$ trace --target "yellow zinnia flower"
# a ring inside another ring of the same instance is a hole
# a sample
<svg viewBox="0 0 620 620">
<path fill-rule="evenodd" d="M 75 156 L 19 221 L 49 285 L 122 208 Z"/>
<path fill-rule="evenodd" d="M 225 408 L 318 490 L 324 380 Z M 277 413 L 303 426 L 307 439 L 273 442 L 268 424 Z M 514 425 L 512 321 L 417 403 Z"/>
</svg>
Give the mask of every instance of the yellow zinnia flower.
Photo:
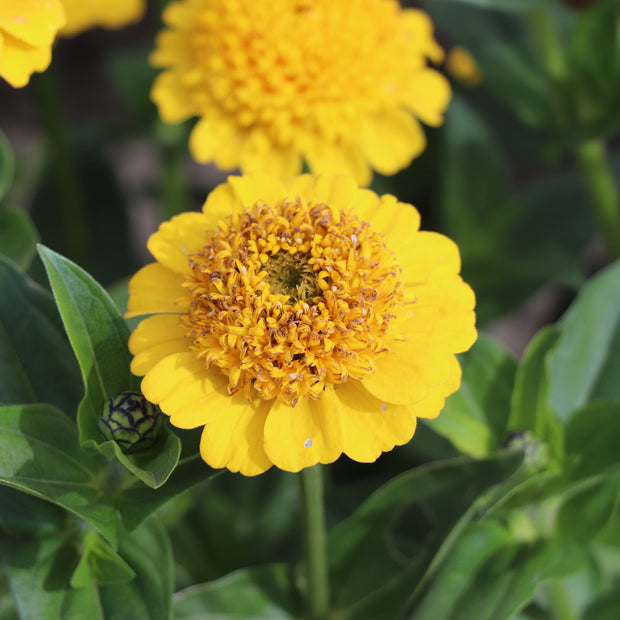
<svg viewBox="0 0 620 620">
<path fill-rule="evenodd" d="M 110 29 L 121 28 L 142 18 L 146 10 L 146 0 L 62 0 L 67 16 L 66 26 L 61 31 L 62 36 L 73 36 L 85 30 L 99 26 Z"/>
<path fill-rule="evenodd" d="M 460 260 L 456 244 L 438 233 L 419 231 L 419 213 L 411 206 L 358 187 L 351 177 L 298 176 L 284 183 L 262 175 L 231 177 L 210 194 L 201 212 L 184 213 L 163 224 L 147 243 L 156 261 L 142 268 L 131 280 L 127 317 L 153 314 L 141 322 L 131 336 L 132 372 L 143 377 L 141 389 L 148 400 L 159 405 L 177 428 L 204 427 L 199 451 L 210 466 L 255 476 L 274 465 L 288 472 L 335 460 L 343 452 L 356 461 L 372 462 L 383 452 L 412 439 L 418 417 L 434 418 L 460 383 L 460 368 L 454 354 L 468 349 L 475 340 L 473 291 L 459 278 Z"/>
<path fill-rule="evenodd" d="M 362 186 L 371 182 L 371 169 L 390 175 L 407 166 L 425 148 L 425 137 L 419 121 L 435 126 L 440 125 L 450 97 L 450 87 L 444 76 L 427 67 L 427 59 L 442 61 L 443 52 L 434 39 L 432 21 L 422 10 L 402 9 L 396 0 L 252 0 L 179 0 L 168 5 L 162 16 L 170 28 L 159 34 L 151 61 L 154 66 L 168 69 L 156 79 L 151 95 L 164 122 L 177 123 L 195 115 L 201 117 L 191 134 L 190 149 L 197 162 L 214 162 L 222 169 L 241 168 L 243 172 L 265 172 L 284 179 L 301 171 L 303 157 L 314 173 L 345 173 L 353 175 Z"/>
<path fill-rule="evenodd" d="M 27 84 L 32 73 L 44 71 L 51 61 L 51 48 L 58 31 L 66 21 L 62 5 L 59 0 L 0 0 L 0 76 L 14 87 L 21 87 Z"/>
<path fill-rule="evenodd" d="M 478 65 L 473 57 L 468 50 L 459 46 L 455 46 L 449 52 L 446 59 L 446 69 L 450 75 L 467 86 L 476 86 L 482 83 L 482 74 Z"/>
</svg>

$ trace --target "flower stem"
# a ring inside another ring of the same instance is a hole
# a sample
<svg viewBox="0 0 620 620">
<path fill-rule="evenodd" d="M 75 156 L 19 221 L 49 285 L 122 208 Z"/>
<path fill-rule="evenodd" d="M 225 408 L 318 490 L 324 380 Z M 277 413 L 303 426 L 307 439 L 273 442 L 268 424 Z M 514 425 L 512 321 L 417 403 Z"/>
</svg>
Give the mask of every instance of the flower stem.
<svg viewBox="0 0 620 620">
<path fill-rule="evenodd" d="M 82 207 L 83 203 L 78 181 L 76 168 L 69 138 L 69 127 L 63 110 L 58 87 L 52 67 L 50 67 L 33 81 L 36 89 L 37 101 L 42 121 L 45 127 L 49 151 L 52 155 L 52 163 L 56 193 L 57 210 L 69 256 L 84 267 L 88 268 L 90 240 L 88 227 Z"/>
<path fill-rule="evenodd" d="M 608 162 L 604 143 L 600 140 L 592 140 L 582 143 L 575 148 L 575 156 L 580 166 L 591 196 L 592 203 L 597 213 L 601 231 L 605 238 L 610 253 L 616 258 L 620 258 L 620 202 L 617 188 L 612 171 Z"/>
<path fill-rule="evenodd" d="M 558 36 L 552 16 L 549 10 L 542 9 L 531 12 L 528 16 L 529 27 L 537 46 L 542 59 L 550 76 L 555 79 L 561 81 L 566 77 L 566 63 L 563 49 Z"/>
<path fill-rule="evenodd" d="M 326 533 L 324 508 L 322 471 L 318 465 L 301 470 L 300 479 L 304 518 L 305 548 L 305 558 L 308 584 L 307 591 L 309 615 L 312 620 L 322 620 L 327 618 L 329 609 L 329 590 L 327 556 Z"/>
</svg>

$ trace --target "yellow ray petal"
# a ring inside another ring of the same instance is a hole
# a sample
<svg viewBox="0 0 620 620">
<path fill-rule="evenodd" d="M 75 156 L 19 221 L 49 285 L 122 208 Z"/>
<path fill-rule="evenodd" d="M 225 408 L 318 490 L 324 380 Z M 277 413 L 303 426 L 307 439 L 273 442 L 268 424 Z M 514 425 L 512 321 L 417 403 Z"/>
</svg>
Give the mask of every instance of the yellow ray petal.
<svg viewBox="0 0 620 620">
<path fill-rule="evenodd" d="M 362 129 L 361 136 L 363 152 L 371 167 L 383 174 L 391 175 L 408 166 L 410 162 L 424 150 L 426 143 L 425 135 L 420 125 L 409 113 L 399 109 L 391 109 L 382 112 L 367 122 Z"/>
<path fill-rule="evenodd" d="M 183 277 L 158 263 L 151 263 L 138 271 L 131 279 L 129 283 L 129 294 L 128 307 L 125 317 L 129 318 L 148 314 L 163 313 L 179 313 L 186 310 L 189 302 L 186 296 L 186 292 L 182 285 L 184 281 Z"/>
<path fill-rule="evenodd" d="M 173 124 L 181 122 L 189 118 L 197 113 L 196 107 L 190 92 L 183 80 L 183 75 L 180 71 L 169 70 L 160 74 L 155 80 L 150 92 L 150 96 L 153 102 L 158 106 L 159 114 L 163 121 Z"/>
<path fill-rule="evenodd" d="M 379 204 L 373 205 L 371 200 L 365 207 L 360 214 L 363 219 L 370 222 L 373 230 L 383 233 L 387 236 L 387 247 L 398 255 L 398 250 L 409 245 L 416 237 L 420 224 L 420 216 L 417 210 L 411 205 L 399 202 L 394 196 L 385 195 L 380 198 Z"/>
<path fill-rule="evenodd" d="M 183 340 L 186 332 L 180 324 L 178 314 L 159 314 L 147 318 L 141 321 L 131 335 L 129 342 L 129 349 L 131 353 L 135 355 L 151 347 L 168 341 L 177 340 Z"/>
<path fill-rule="evenodd" d="M 313 174 L 343 174 L 352 176 L 360 186 L 368 186 L 372 179 L 372 172 L 361 150 L 356 146 L 344 144 L 334 144 L 318 140 L 311 144 L 303 154 Z"/>
<path fill-rule="evenodd" d="M 256 403 L 245 402 L 244 406 L 225 410 L 220 416 L 205 425 L 200 444 L 200 452 L 203 460 L 213 468 L 227 468 L 233 472 L 238 472 L 247 476 L 253 476 L 261 473 L 270 468 L 272 464 L 265 452 L 263 445 L 264 428 L 266 419 L 271 407 L 271 401 L 260 401 Z"/>
<path fill-rule="evenodd" d="M 267 175 L 258 173 L 242 176 L 244 177 L 229 177 L 229 183 L 245 207 L 253 206 L 258 201 L 263 201 L 269 204 L 274 204 L 282 200 L 287 194 L 284 184 Z"/>
<path fill-rule="evenodd" d="M 187 212 L 174 217 L 169 221 L 161 224 L 158 231 L 152 234 L 147 242 L 147 246 L 152 255 L 164 266 L 180 274 L 190 273 L 189 258 L 192 254 L 197 254 L 204 245 L 209 224 L 208 220 L 202 212 Z"/>
<path fill-rule="evenodd" d="M 449 81 L 441 74 L 431 69 L 423 69 L 409 83 L 403 95 L 403 100 L 406 106 L 423 122 L 431 126 L 440 126 L 443 122 L 443 115 L 448 106 L 451 96 L 451 89 Z"/>
<path fill-rule="evenodd" d="M 446 382 L 449 378 L 450 369 L 449 356 L 432 342 L 419 339 L 410 339 L 406 342 L 394 342 L 391 346 L 393 350 L 378 355 L 375 361 L 376 367 L 376 372 L 364 378 L 363 385 L 370 393 L 380 400 L 387 403 L 406 405 L 418 402 L 425 398 L 431 388 Z"/>
<path fill-rule="evenodd" d="M 342 453 L 343 441 L 343 433 L 340 404 L 333 388 L 328 386 L 322 394 L 320 400 L 303 399 L 293 408 L 275 400 L 267 419 L 265 426 L 265 450 L 270 460 L 278 467 L 286 471 L 295 472 L 318 463 L 331 463 Z"/>
<path fill-rule="evenodd" d="M 405 287 L 426 283 L 432 277 L 439 277 L 446 274 L 458 274 L 461 266 L 459 250 L 455 243 L 447 237 L 434 232 L 422 231 L 417 234 L 405 245 L 394 249 L 398 263 L 402 269 L 402 282 Z"/>
<path fill-rule="evenodd" d="M 142 381 L 141 388 L 144 395 L 149 401 L 159 405 L 162 411 L 171 417 L 171 423 L 175 426 L 186 429 L 198 427 L 216 418 L 229 408 L 240 408 L 245 406 L 245 401 L 240 397 L 231 397 L 227 392 L 228 381 L 224 374 L 216 369 L 207 370 L 202 362 L 196 359 L 195 354 L 188 352 L 171 354 L 162 360 L 149 371 Z"/>
<path fill-rule="evenodd" d="M 0 76 L 15 88 L 22 87 L 28 83 L 32 73 L 44 71 L 51 62 L 51 46 L 34 47 L 15 38 L 6 32 L 0 34 L 2 41 L 0 60 Z"/>
<path fill-rule="evenodd" d="M 412 406 L 399 406 L 382 402 L 371 395 L 359 381 L 350 380 L 336 387 L 336 393 L 341 402 L 344 433 L 344 452 L 351 458 L 360 462 L 374 462 L 382 452 L 391 450 L 395 446 L 407 443 L 414 434 L 416 426 L 416 416 Z"/>
<path fill-rule="evenodd" d="M 415 415 L 420 418 L 431 419 L 436 418 L 444 407 L 446 397 L 455 392 L 459 389 L 462 375 L 460 366 L 455 356 L 449 356 L 450 370 L 450 375 L 448 381 L 441 385 L 432 388 L 426 398 L 412 406 Z"/>
<path fill-rule="evenodd" d="M 57 0 L 49 0 L 45 2 L 38 0 L 3 0 L 0 4 L 0 30 L 33 47 L 50 47 L 56 36 L 58 29 L 62 27 L 65 22 L 65 13 L 62 3 Z"/>
</svg>

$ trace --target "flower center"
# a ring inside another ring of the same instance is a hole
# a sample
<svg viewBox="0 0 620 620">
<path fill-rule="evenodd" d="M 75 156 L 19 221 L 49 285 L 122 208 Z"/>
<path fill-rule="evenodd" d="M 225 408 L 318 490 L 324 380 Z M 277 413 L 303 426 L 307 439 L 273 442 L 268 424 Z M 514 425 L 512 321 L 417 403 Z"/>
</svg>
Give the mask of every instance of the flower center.
<svg viewBox="0 0 620 620">
<path fill-rule="evenodd" d="M 390 322 L 404 302 L 400 281 L 400 270 L 383 237 L 350 212 L 342 212 L 322 203 L 307 203 L 300 198 L 271 205 L 258 202 L 251 208 L 220 221 L 217 230 L 206 232 L 204 247 L 190 262 L 191 273 L 186 282 L 191 299 L 189 310 L 181 319 L 190 350 L 208 366 L 215 365 L 228 376 L 230 394 L 242 390 L 247 398 L 278 399 L 292 406 L 302 397 L 319 398 L 326 383 L 342 383 L 351 377 L 359 380 L 375 370 L 375 357 L 388 348 L 386 335 Z"/>
<path fill-rule="evenodd" d="M 300 253 L 293 254 L 283 251 L 270 256 L 264 267 L 266 274 L 265 280 L 270 286 L 273 292 L 284 295 L 288 295 L 293 303 L 299 301 L 310 303 L 313 299 L 321 294 L 316 275 L 309 261 L 310 257 L 306 254 Z"/>
</svg>

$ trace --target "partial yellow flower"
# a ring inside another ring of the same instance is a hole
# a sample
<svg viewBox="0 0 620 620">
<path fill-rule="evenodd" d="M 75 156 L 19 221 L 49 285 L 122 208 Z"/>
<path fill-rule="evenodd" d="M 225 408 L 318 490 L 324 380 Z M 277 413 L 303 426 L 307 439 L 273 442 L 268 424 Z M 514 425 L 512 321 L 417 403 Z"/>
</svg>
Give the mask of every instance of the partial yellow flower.
<svg viewBox="0 0 620 620">
<path fill-rule="evenodd" d="M 73 36 L 85 30 L 98 26 L 110 29 L 121 28 L 139 20 L 144 16 L 146 9 L 146 0 L 62 0 L 67 16 L 67 23 L 61 31 L 62 36 Z"/>
<path fill-rule="evenodd" d="M 453 77 L 467 86 L 476 86 L 482 83 L 482 74 L 478 65 L 473 57 L 467 49 L 455 45 L 448 53 L 446 60 L 446 70 Z"/>
<path fill-rule="evenodd" d="M 406 166 L 425 149 L 425 135 L 419 121 L 434 126 L 440 125 L 451 94 L 449 84 L 442 75 L 428 67 L 427 60 L 442 61 L 443 52 L 434 39 L 431 19 L 420 10 L 402 9 L 396 0 L 219 0 L 178 0 L 167 7 L 162 16 L 169 28 L 160 33 L 151 61 L 154 66 L 167 69 L 155 81 L 151 95 L 164 122 L 177 123 L 193 116 L 201 117 L 191 134 L 190 149 L 197 162 L 214 162 L 222 169 L 240 168 L 244 172 L 265 172 L 284 179 L 301 171 L 303 158 L 314 173 L 350 173 L 362 186 L 370 183 L 372 170 L 391 175 Z"/>
<path fill-rule="evenodd" d="M 51 62 L 51 48 L 57 33 L 66 21 L 62 4 L 59 0 L 0 0 L 0 76 L 14 87 L 22 87 L 27 84 L 32 73 L 44 71 Z"/>
<path fill-rule="evenodd" d="M 333 462 L 343 453 L 360 462 L 373 462 L 381 453 L 412 439 L 418 418 L 437 417 L 447 396 L 460 386 L 460 368 L 454 354 L 468 349 L 476 338 L 473 291 L 459 278 L 460 260 L 456 244 L 438 233 L 419 231 L 419 213 L 411 206 L 360 188 L 350 176 L 320 177 L 303 175 L 284 182 L 262 175 L 231 177 L 210 194 L 201 212 L 184 213 L 163 224 L 147 243 L 156 261 L 142 268 L 131 280 L 127 316 L 148 315 L 131 335 L 132 371 L 143 378 L 141 389 L 148 400 L 159 405 L 177 428 L 204 427 L 200 447 L 202 458 L 211 466 L 255 476 L 273 465 L 294 472 L 314 464 Z"/>
</svg>

